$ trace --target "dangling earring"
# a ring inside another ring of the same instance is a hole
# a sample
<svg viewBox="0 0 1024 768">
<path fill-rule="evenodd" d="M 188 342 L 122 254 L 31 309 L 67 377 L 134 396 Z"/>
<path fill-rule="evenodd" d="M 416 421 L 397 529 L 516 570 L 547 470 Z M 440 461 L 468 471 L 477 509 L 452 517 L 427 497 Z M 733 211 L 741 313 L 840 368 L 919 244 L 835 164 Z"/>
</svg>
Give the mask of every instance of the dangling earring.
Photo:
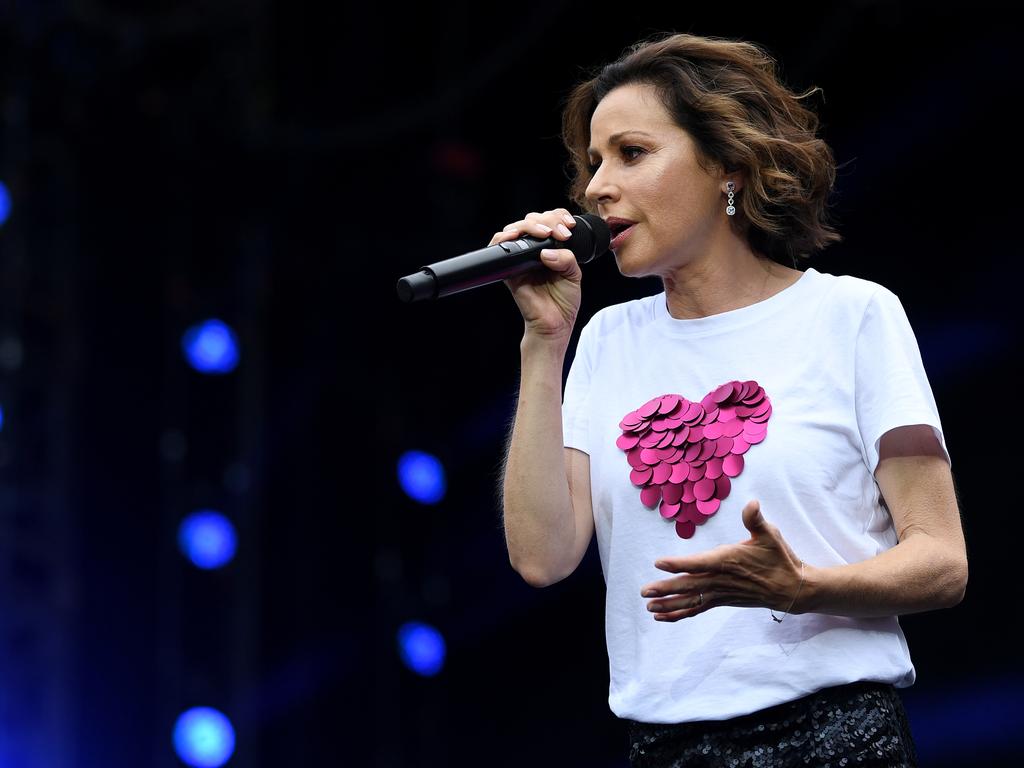
<svg viewBox="0 0 1024 768">
<path fill-rule="evenodd" d="M 732 216 L 735 214 L 736 210 L 734 204 L 734 197 L 735 185 L 733 181 L 727 182 L 728 196 L 728 205 L 726 209 L 727 215 Z"/>
</svg>

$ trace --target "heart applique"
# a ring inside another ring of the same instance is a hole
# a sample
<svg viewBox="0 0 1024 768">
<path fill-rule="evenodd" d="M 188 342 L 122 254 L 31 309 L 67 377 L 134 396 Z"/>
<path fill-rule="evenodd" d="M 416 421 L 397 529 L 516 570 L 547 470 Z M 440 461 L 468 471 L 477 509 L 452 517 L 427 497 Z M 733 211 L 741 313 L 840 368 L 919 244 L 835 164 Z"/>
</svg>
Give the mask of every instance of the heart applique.
<svg viewBox="0 0 1024 768">
<path fill-rule="evenodd" d="M 616 445 L 624 451 L 631 467 L 630 480 L 640 491 L 641 502 L 651 510 L 660 503 L 661 517 L 675 520 L 676 534 L 685 539 L 692 538 L 697 527 L 716 513 L 731 491 L 731 479 L 742 473 L 746 450 L 765 439 L 772 406 L 763 388 L 755 381 L 733 381 L 720 385 L 697 403 L 677 394 L 666 394 L 652 399 L 623 418 L 618 425 L 624 433 L 616 439 Z"/>
</svg>

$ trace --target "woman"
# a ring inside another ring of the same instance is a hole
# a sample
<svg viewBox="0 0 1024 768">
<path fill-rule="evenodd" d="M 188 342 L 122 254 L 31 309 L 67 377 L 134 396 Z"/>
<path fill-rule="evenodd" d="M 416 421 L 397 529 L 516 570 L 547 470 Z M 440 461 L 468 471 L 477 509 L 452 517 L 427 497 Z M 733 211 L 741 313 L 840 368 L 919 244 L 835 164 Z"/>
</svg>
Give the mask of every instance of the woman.
<svg viewBox="0 0 1024 768">
<path fill-rule="evenodd" d="M 897 615 L 954 606 L 963 599 L 967 577 L 965 543 L 941 423 L 912 329 L 896 294 L 870 280 L 794 268 L 799 260 L 841 238 L 824 221 L 835 169 L 828 145 L 814 136 L 818 121 L 778 80 L 771 57 L 751 43 L 681 34 L 639 44 L 572 91 L 563 115 L 563 138 L 576 167 L 573 201 L 627 233 L 613 238 L 612 251 L 623 276 L 660 276 L 665 292 L 601 309 L 584 325 L 560 403 L 562 366 L 581 301 L 581 270 L 567 248 L 544 253 L 546 268 L 505 280 L 525 320 L 520 395 L 504 473 L 504 519 L 511 564 L 531 585 L 544 586 L 565 578 L 579 565 L 596 530 L 606 588 L 611 710 L 628 724 L 634 766 L 707 765 L 917 765 L 899 689 L 913 684 L 916 675 Z M 576 221 L 562 208 L 526 216 L 495 234 L 490 244 L 528 235 L 566 239 Z"/>
</svg>

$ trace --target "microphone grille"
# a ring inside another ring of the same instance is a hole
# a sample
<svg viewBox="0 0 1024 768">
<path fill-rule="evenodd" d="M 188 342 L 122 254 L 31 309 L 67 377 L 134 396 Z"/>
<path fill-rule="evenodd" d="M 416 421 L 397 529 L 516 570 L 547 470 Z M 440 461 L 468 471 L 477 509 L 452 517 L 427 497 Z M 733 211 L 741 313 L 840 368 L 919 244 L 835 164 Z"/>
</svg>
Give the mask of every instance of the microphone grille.
<svg viewBox="0 0 1024 768">
<path fill-rule="evenodd" d="M 587 263 L 608 251 L 611 239 L 610 229 L 605 221 L 599 216 L 587 213 L 574 217 L 585 226 L 577 226 L 574 230 L 574 240 L 579 240 L 578 246 L 574 241 L 572 249 L 578 264 Z"/>
</svg>

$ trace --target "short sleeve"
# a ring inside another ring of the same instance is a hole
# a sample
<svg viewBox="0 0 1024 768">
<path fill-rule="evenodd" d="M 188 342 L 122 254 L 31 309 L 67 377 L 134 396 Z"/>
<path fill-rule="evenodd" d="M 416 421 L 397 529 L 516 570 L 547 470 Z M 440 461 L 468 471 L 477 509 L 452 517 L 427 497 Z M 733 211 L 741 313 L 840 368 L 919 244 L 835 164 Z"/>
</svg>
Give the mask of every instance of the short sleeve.
<svg viewBox="0 0 1024 768">
<path fill-rule="evenodd" d="M 590 324 L 588 323 L 581 331 L 576 350 L 566 381 L 562 405 L 563 446 L 578 449 L 589 455 L 588 437 L 589 431 L 588 404 L 592 366 L 590 343 Z"/>
<path fill-rule="evenodd" d="M 881 437 L 889 430 L 904 425 L 926 424 L 931 426 L 945 454 L 946 460 L 951 463 L 934 395 L 924 367 L 918 343 L 903 306 L 896 294 L 883 286 L 873 294 L 866 307 L 856 341 L 855 366 L 855 403 L 858 424 L 864 448 L 864 457 L 872 475 L 877 467 Z"/>
</svg>

